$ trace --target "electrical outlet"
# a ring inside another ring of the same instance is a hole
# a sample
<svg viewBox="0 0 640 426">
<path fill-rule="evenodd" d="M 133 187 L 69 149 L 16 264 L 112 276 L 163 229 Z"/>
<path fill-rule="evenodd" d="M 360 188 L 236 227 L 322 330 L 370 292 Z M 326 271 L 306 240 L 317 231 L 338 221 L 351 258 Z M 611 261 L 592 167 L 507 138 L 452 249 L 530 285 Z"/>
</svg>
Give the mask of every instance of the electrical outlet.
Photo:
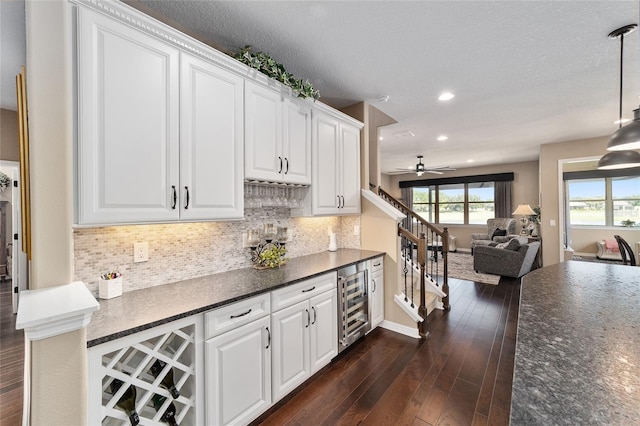
<svg viewBox="0 0 640 426">
<path fill-rule="evenodd" d="M 149 260 L 149 242 L 143 242 L 141 243 L 134 243 L 134 263 L 145 262 Z"/>
<path fill-rule="evenodd" d="M 360 226 L 358 225 L 354 225 L 354 236 L 359 236 L 360 234 Z"/>
</svg>

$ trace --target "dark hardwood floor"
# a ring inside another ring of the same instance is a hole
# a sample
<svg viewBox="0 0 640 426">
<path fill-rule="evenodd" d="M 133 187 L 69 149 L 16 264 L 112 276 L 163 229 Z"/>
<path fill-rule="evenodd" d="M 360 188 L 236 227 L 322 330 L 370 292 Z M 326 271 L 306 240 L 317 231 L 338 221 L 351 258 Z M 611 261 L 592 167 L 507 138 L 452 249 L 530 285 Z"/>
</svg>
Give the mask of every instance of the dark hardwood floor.
<svg viewBox="0 0 640 426">
<path fill-rule="evenodd" d="M 254 424 L 273 425 L 358 425 L 508 425 L 510 407 L 520 289 L 520 281 L 503 278 L 497 286 L 451 279 L 450 288 L 451 312 L 434 311 L 428 318 L 429 340 L 421 341 L 378 328 L 340 355 L 328 366 L 258 419 Z"/>
<path fill-rule="evenodd" d="M 23 401 L 24 342 L 23 331 L 15 331 L 15 324 L 16 316 L 12 313 L 11 296 L 11 281 L 2 281 L 0 285 L 0 425 L 5 426 L 21 425 Z"/>
</svg>

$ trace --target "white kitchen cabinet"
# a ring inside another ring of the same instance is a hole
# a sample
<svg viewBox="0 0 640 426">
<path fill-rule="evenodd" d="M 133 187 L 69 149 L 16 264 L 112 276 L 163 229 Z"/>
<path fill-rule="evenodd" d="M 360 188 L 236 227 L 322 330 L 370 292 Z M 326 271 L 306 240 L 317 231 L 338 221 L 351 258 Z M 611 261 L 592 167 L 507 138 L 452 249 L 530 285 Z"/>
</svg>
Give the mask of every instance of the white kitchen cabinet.
<svg viewBox="0 0 640 426">
<path fill-rule="evenodd" d="M 178 185 L 179 115 L 179 50 L 157 39 L 81 6 L 78 10 L 77 46 L 78 50 L 78 149 L 77 153 L 78 205 L 78 223 L 90 224 L 178 220 L 179 210 L 173 208 L 173 186 Z"/>
<path fill-rule="evenodd" d="M 313 155 L 312 202 L 312 215 L 356 214 L 360 213 L 360 132 L 358 128 L 327 114 L 320 112 L 314 111 L 312 122 L 312 151 Z"/>
<path fill-rule="evenodd" d="M 271 406 L 271 336 L 269 315 L 205 341 L 205 372 L 206 424 L 217 425 L 248 424 Z"/>
<path fill-rule="evenodd" d="M 84 7 L 78 7 L 78 83 L 77 206 L 76 222 L 87 225 L 243 218 L 243 158 L 244 82 L 242 78 L 203 60 L 182 52 L 176 47 L 144 32 Z"/>
<path fill-rule="evenodd" d="M 272 292 L 274 311 L 278 305 L 283 308 L 272 313 L 273 339 L 273 371 L 272 378 L 274 403 L 289 393 L 313 374 L 332 360 L 338 354 L 337 319 L 337 305 L 336 274 L 332 273 Z M 330 290 L 325 285 L 330 277 L 333 281 Z"/>
<path fill-rule="evenodd" d="M 244 82 L 242 78 L 198 58 L 182 53 L 181 57 L 180 148 L 180 218 L 188 220 L 230 219 L 243 217 L 243 113 L 243 86 Z"/>
<path fill-rule="evenodd" d="M 369 294 L 370 300 L 370 314 L 371 328 L 372 330 L 380 324 L 384 319 L 384 272 L 383 257 L 379 257 L 370 261 L 370 284 L 369 288 L 370 290 Z"/>
<path fill-rule="evenodd" d="M 246 81 L 245 89 L 245 178 L 274 182 L 280 182 L 300 184 L 311 184 L 311 109 L 304 103 L 284 96 L 279 92 L 252 82 Z"/>
</svg>

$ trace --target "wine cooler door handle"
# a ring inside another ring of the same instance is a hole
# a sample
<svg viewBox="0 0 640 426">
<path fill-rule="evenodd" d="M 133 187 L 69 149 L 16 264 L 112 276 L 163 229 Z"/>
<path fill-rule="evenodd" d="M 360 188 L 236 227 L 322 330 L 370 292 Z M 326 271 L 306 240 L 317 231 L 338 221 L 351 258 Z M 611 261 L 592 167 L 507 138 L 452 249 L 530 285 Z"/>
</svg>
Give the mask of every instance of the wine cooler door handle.
<svg viewBox="0 0 640 426">
<path fill-rule="evenodd" d="M 177 193 L 175 185 L 172 185 L 172 192 L 173 200 L 172 209 L 174 209 L 176 208 L 177 200 Z"/>
<path fill-rule="evenodd" d="M 289 168 L 289 162 L 288 158 L 285 157 L 286 169 L 284 174 L 288 174 Z"/>
<path fill-rule="evenodd" d="M 314 318 L 312 323 L 311 323 L 312 325 L 316 323 L 317 319 L 317 311 L 314 305 L 312 308 L 314 314 Z"/>
<path fill-rule="evenodd" d="M 283 167 L 283 161 L 282 157 L 279 156 L 278 158 L 280 163 L 280 167 L 278 172 L 279 174 L 282 173 Z"/>
<path fill-rule="evenodd" d="M 231 315 L 230 318 L 231 319 L 238 318 L 249 314 L 252 310 L 251 307 L 249 310 L 240 314 L 235 315 Z"/>
<path fill-rule="evenodd" d="M 186 199 L 185 210 L 188 209 L 189 205 L 190 199 L 189 189 L 188 186 L 185 186 L 186 194 Z"/>
<path fill-rule="evenodd" d="M 307 314 L 307 320 L 308 320 L 306 325 L 305 328 L 308 328 L 309 327 L 311 323 L 311 319 L 309 310 L 307 309 L 305 309 L 305 310 Z"/>
<path fill-rule="evenodd" d="M 264 348 L 267 349 L 270 347 L 271 343 L 271 333 L 269 329 L 269 327 L 265 327 L 268 334 L 268 342 L 266 347 Z"/>
<path fill-rule="evenodd" d="M 303 293 L 309 292 L 315 289 L 316 288 L 314 285 L 313 287 L 300 291 Z"/>
</svg>

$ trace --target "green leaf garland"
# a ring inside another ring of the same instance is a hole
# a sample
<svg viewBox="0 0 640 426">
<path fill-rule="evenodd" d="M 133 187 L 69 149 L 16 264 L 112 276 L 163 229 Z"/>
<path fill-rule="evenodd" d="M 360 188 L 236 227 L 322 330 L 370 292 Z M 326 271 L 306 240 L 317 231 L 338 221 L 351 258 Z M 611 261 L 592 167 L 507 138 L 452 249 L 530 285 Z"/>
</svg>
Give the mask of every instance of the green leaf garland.
<svg viewBox="0 0 640 426">
<path fill-rule="evenodd" d="M 296 79 L 292 74 L 287 72 L 283 65 L 274 60 L 269 54 L 262 52 L 251 52 L 252 46 L 248 45 L 239 50 L 234 56 L 235 59 L 253 68 L 291 88 L 296 92 L 298 97 L 303 98 L 312 98 L 316 101 L 320 96 L 318 89 L 317 91 L 308 80 Z"/>
</svg>

